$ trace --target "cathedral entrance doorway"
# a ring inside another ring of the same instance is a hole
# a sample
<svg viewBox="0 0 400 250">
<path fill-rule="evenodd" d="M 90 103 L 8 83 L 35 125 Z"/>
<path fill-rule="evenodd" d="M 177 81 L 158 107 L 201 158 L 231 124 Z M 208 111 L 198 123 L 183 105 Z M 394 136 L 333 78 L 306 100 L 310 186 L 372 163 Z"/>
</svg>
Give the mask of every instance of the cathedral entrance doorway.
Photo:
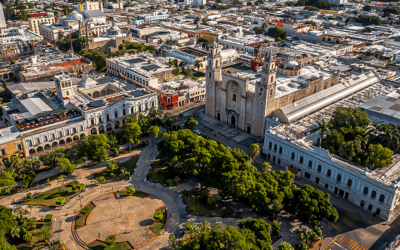
<svg viewBox="0 0 400 250">
<path fill-rule="evenodd" d="M 230 126 L 234 128 L 236 128 L 236 117 L 232 115 L 231 118 L 231 122 Z"/>
<path fill-rule="evenodd" d="M 220 113 L 217 113 L 217 120 L 221 121 L 219 120 L 221 120 Z"/>
</svg>

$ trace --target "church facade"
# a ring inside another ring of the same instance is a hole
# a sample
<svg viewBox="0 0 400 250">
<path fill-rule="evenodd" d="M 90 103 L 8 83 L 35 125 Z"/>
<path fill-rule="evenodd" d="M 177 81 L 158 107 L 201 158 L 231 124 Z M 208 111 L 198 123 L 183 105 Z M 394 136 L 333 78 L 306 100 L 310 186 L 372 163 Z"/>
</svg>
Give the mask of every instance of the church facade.
<svg viewBox="0 0 400 250">
<path fill-rule="evenodd" d="M 339 84 L 339 74 L 334 74 L 327 72 L 322 72 L 311 66 L 304 67 L 300 60 L 297 61 L 293 58 L 289 58 L 283 62 L 277 61 L 272 52 L 272 50 L 266 49 L 264 59 L 263 66 L 260 72 L 252 74 L 234 73 L 227 71 L 222 71 L 221 57 L 219 45 L 214 41 L 211 45 L 207 56 L 206 77 L 206 115 L 215 119 L 219 120 L 223 123 L 242 131 L 244 131 L 258 138 L 263 138 L 265 131 L 265 117 L 273 117 L 273 112 L 278 109 L 337 84 Z"/>
</svg>

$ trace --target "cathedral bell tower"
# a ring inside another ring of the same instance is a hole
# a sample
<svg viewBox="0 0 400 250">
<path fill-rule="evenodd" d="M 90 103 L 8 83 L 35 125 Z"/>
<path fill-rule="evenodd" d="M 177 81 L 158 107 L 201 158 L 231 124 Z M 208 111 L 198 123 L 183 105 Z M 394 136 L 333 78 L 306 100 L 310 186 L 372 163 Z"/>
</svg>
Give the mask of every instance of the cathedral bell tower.
<svg viewBox="0 0 400 250">
<path fill-rule="evenodd" d="M 216 114 L 215 110 L 216 100 L 216 81 L 222 81 L 222 65 L 221 60 L 220 49 L 217 42 L 216 43 L 215 36 L 211 45 L 209 51 L 207 55 L 206 78 L 206 115 L 216 119 L 215 114 Z"/>
<path fill-rule="evenodd" d="M 264 58 L 260 81 L 255 83 L 255 90 L 253 120 L 252 124 L 263 124 L 263 126 L 259 126 L 252 128 L 252 134 L 259 137 L 264 137 L 265 127 L 265 117 L 271 117 L 274 110 L 275 101 L 276 81 L 276 58 L 272 54 L 271 50 L 267 49 Z"/>
</svg>

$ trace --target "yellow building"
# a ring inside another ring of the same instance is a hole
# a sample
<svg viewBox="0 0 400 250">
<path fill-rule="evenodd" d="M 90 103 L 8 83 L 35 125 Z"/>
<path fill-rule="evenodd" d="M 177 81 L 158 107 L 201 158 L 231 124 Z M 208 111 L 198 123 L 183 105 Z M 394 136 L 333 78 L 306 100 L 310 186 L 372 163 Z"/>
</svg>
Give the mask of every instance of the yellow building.
<svg viewBox="0 0 400 250">
<path fill-rule="evenodd" d="M 30 30 L 37 34 L 40 34 L 39 25 L 42 24 L 51 24 L 55 23 L 55 17 L 53 16 L 41 16 L 43 17 L 31 18 L 28 19 L 29 27 Z"/>
<path fill-rule="evenodd" d="M 23 140 L 21 139 L 22 140 L 17 140 L 6 142 L 2 144 L 0 144 L 0 160 L 2 161 L 7 159 L 8 160 L 12 157 L 14 156 L 22 158 L 24 158 L 26 157 L 24 148 L 23 144 Z"/>
<path fill-rule="evenodd" d="M 81 4 L 78 5 L 78 12 L 82 12 L 86 10 L 101 10 L 99 11 L 103 12 L 103 6 L 102 2 L 94 2 L 86 1 L 85 3 Z"/>
</svg>

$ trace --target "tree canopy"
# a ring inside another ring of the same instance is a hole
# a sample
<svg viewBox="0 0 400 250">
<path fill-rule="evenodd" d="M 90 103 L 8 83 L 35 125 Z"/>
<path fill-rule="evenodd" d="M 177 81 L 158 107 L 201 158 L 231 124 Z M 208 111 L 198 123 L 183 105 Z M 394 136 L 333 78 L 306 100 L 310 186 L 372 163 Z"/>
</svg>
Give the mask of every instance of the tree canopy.
<svg viewBox="0 0 400 250">
<path fill-rule="evenodd" d="M 287 34 L 286 33 L 283 29 L 278 27 L 273 27 L 275 28 L 269 28 L 268 31 L 267 35 L 269 35 L 277 39 L 278 38 L 283 40 L 287 38 Z"/>
<path fill-rule="evenodd" d="M 288 171 L 281 171 L 278 173 L 271 171 L 259 172 L 252 164 L 252 158 L 239 149 L 227 149 L 222 144 L 218 145 L 215 141 L 206 139 L 195 134 L 187 129 L 178 131 L 169 131 L 163 134 L 162 139 L 157 145 L 160 152 L 160 158 L 165 158 L 172 163 L 172 174 L 182 179 L 193 176 L 201 180 L 205 185 L 218 188 L 223 196 L 231 196 L 235 200 L 239 200 L 246 201 L 256 212 L 272 212 L 268 207 L 277 199 L 285 208 L 294 212 L 296 207 L 302 200 L 299 199 L 301 190 L 305 189 L 305 195 L 311 196 L 313 200 L 315 196 L 320 200 L 314 202 L 305 204 L 305 210 L 310 208 L 316 204 L 319 210 L 310 210 L 311 212 L 303 214 L 303 219 L 321 220 L 326 215 L 328 220 L 337 218 L 331 214 L 337 214 L 335 209 L 331 208 L 331 204 L 329 201 L 329 195 L 315 195 L 315 193 L 307 188 L 299 189 L 293 185 L 294 174 Z"/>
</svg>

